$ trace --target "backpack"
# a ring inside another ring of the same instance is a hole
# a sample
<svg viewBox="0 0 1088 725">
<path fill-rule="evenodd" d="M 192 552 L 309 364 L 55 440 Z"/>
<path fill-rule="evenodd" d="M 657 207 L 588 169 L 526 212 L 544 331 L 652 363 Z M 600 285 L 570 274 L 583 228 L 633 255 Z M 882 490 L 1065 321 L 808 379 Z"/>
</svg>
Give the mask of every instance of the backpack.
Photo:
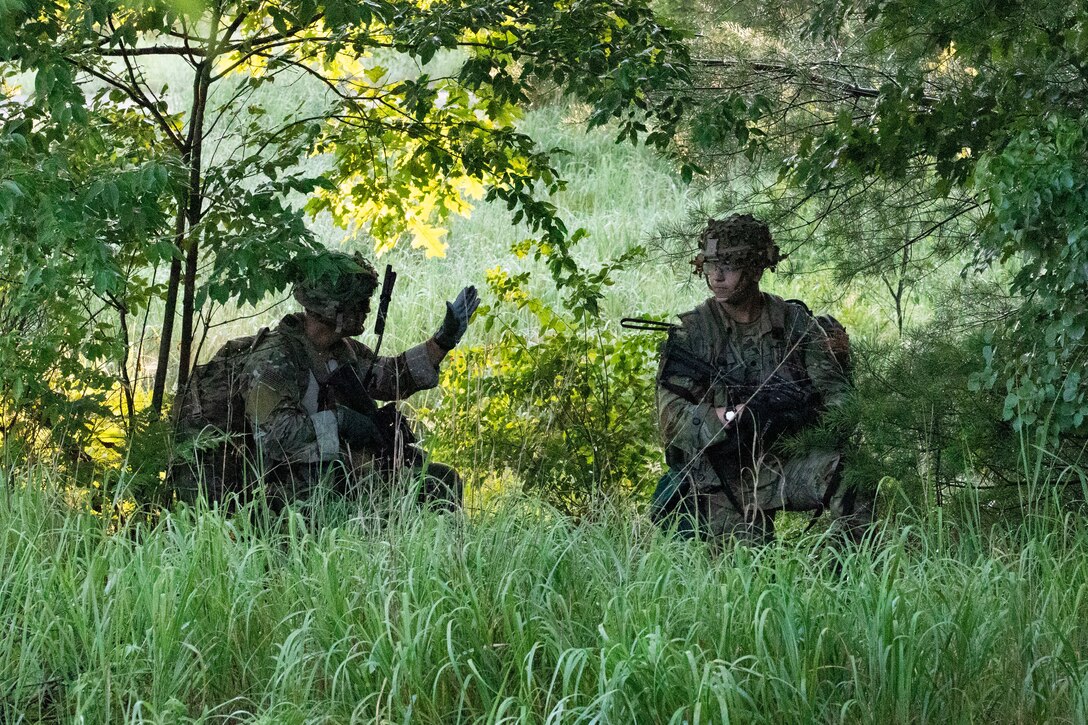
<svg viewBox="0 0 1088 725">
<path fill-rule="evenodd" d="M 824 314 L 815 317 L 818 323 L 828 337 L 830 348 L 835 359 L 847 380 L 853 381 L 853 370 L 850 337 L 844 325 L 832 315 Z"/>
<path fill-rule="evenodd" d="M 814 315 L 808 306 L 802 301 L 798 299 L 790 299 L 785 302 L 801 307 L 809 317 L 814 318 L 828 338 L 831 351 L 843 374 L 848 381 L 853 381 L 853 371 L 850 340 L 849 335 L 845 327 L 840 321 L 830 314 Z"/>
<path fill-rule="evenodd" d="M 180 499 L 191 503 L 203 496 L 209 501 L 219 501 L 229 489 L 238 489 L 247 476 L 246 464 L 251 458 L 254 449 L 252 432 L 246 420 L 243 393 L 243 375 L 247 358 L 267 337 L 269 330 L 266 326 L 255 335 L 228 340 L 206 363 L 194 366 L 189 381 L 174 404 L 174 427 L 178 443 L 168 473 L 168 483 Z"/>
</svg>

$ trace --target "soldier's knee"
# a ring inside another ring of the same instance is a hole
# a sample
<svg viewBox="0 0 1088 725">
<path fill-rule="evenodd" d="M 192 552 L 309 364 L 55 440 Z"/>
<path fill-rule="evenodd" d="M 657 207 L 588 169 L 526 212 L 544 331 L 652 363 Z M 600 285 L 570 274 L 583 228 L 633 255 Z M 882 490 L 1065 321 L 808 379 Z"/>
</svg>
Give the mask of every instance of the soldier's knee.
<svg viewBox="0 0 1088 725">
<path fill-rule="evenodd" d="M 873 518 L 875 498 L 870 492 L 855 484 L 848 484 L 840 482 L 838 489 L 830 498 L 830 512 L 837 517 L 850 517 Z"/>
<path fill-rule="evenodd" d="M 739 511 L 724 490 L 698 492 L 690 491 L 680 497 L 670 517 L 662 521 L 680 538 L 687 539 L 696 538 L 705 540 L 719 547 L 729 542 L 745 545 L 762 545 L 772 542 L 775 537 L 774 520 L 776 511 L 769 509 L 752 508 L 748 511 Z"/>
</svg>

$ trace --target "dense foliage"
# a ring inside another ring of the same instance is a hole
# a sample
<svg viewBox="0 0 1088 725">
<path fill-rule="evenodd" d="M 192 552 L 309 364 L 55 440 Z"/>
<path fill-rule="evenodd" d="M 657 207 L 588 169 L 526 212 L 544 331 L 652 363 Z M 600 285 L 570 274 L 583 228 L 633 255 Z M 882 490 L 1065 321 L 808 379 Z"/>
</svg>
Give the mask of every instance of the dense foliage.
<svg viewBox="0 0 1088 725">
<path fill-rule="evenodd" d="M 597 492 L 642 489 L 658 470 L 651 395 L 655 341 L 649 336 L 621 336 L 601 315 L 608 285 L 647 259 L 634 253 L 597 268 L 584 264 L 558 200 L 565 192 L 560 151 L 540 146 L 517 124 L 523 105 L 557 88 L 571 95 L 581 120 L 627 139 L 686 154 L 680 180 L 700 166 L 720 210 L 746 209 L 765 215 L 791 257 L 783 272 L 803 271 L 792 292 L 843 317 L 858 346 L 860 402 L 848 411 L 858 431 L 854 475 L 870 484 L 887 477 L 940 502 L 949 487 L 1022 483 L 1025 467 L 1009 461 L 1027 438 L 1054 454 L 1054 466 L 1077 462 L 1085 431 L 1084 328 L 1083 159 L 1080 10 L 1037 2 L 989 14 L 970 4 L 741 3 L 722 9 L 681 2 L 661 4 L 677 23 L 699 31 L 686 45 L 641 3 L 296 3 L 67 3 L 19 1 L 0 7 L 0 162 L 0 432 L 9 450 L 52 448 L 78 463 L 103 444 L 128 478 L 142 469 L 154 484 L 161 461 L 123 454 L 127 433 L 140 432 L 145 451 L 163 450 L 153 419 L 167 402 L 167 373 L 176 369 L 180 385 L 221 307 L 258 303 L 281 291 L 321 244 L 308 214 L 331 220 L 385 250 L 406 239 L 431 256 L 444 253 L 447 222 L 483 199 L 506 208 L 515 244 L 510 259 L 536 258 L 533 280 L 548 279 L 553 293 L 530 292 L 528 273 L 490 272 L 493 307 L 485 314 L 493 344 L 470 349 L 445 373 L 443 411 L 422 411 L 436 446 L 459 462 L 507 471 L 572 511 Z M 187 88 L 164 89 L 152 70 L 165 63 Z M 683 242 L 706 217 L 701 209 Z M 140 386 L 153 373 L 150 397 Z"/>
<path fill-rule="evenodd" d="M 145 342 L 158 345 L 150 409 L 153 418 L 163 407 L 168 373 L 174 367 L 181 387 L 217 305 L 255 303 L 284 288 L 318 245 L 303 214 L 329 213 L 336 222 L 388 249 L 405 237 L 431 255 L 444 254 L 444 222 L 482 197 L 507 204 L 515 223 L 524 220 L 543 245 L 536 251 L 551 258 L 556 284 L 566 285 L 566 228 L 544 196 L 563 187 L 547 152 L 513 126 L 520 107 L 534 88 L 558 86 L 588 104 L 590 126 L 614 122 L 622 138 L 667 148 L 681 108 L 648 103 L 649 92 L 684 79 L 685 50 L 641 2 L 508 3 L 322 2 L 222 2 L 212 3 L 21 0 L 0 6 L 0 71 L 5 82 L 0 114 L 0 249 L 0 293 L 5 297 L 4 332 L 37 330 L 30 340 L 5 338 L 0 377 L 0 408 L 4 430 L 14 431 L 16 411 L 40 410 L 36 423 L 65 437 L 55 421 L 78 414 L 64 386 L 83 401 L 103 403 L 114 385 L 123 391 L 131 428 L 147 329 L 135 319 L 161 303 L 161 328 Z M 187 73 L 181 97 L 149 81 L 152 62 L 167 62 Z M 270 97 L 315 86 L 294 105 L 271 104 Z M 30 345 L 50 349 L 45 355 L 28 354 Z M 173 334 L 180 307 L 180 334 Z"/>
<path fill-rule="evenodd" d="M 736 23 L 716 23 L 698 48 L 702 94 L 690 137 L 691 151 L 709 168 L 748 175 L 731 196 L 764 205 L 778 221 L 786 239 L 816 266 L 831 265 L 843 280 L 875 280 L 896 312 L 901 329 L 909 305 L 939 298 L 939 268 L 1006 280 L 1001 292 L 978 297 L 961 312 L 992 336 L 986 356 L 978 346 L 979 365 L 975 388 L 996 388 L 1005 399 L 1004 414 L 1018 428 L 1027 425 L 1050 433 L 1083 432 L 1088 396 L 1083 376 L 1088 256 L 1085 116 L 1086 18 L 1080 5 L 1057 2 L 829 2 L 741 4 L 728 17 Z"/>
<path fill-rule="evenodd" d="M 624 496 L 647 497 L 663 470 L 656 427 L 653 375 L 658 341 L 651 336 L 627 335 L 607 325 L 596 313 L 596 303 L 612 274 L 643 253 L 636 247 L 618 259 L 591 272 L 571 261 L 572 293 L 558 309 L 526 290 L 529 274 L 512 275 L 498 268 L 490 271 L 488 281 L 493 305 L 486 313 L 485 326 L 502 328 L 496 342 L 457 353 L 454 364 L 444 371 L 442 408 L 423 412 L 431 430 L 444 444 L 435 452 L 459 463 L 474 485 L 481 488 L 502 480 L 541 497 L 565 514 L 586 514 L 598 502 Z M 528 311 L 534 324 L 527 327 L 510 319 L 520 310 Z"/>
</svg>

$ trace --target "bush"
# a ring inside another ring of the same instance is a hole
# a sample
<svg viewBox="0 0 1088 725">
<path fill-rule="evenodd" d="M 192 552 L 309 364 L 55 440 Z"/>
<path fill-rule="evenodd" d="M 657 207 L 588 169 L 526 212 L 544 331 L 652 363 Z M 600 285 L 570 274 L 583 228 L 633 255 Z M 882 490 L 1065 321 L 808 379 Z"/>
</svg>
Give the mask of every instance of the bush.
<svg viewBox="0 0 1088 725">
<path fill-rule="evenodd" d="M 441 385 L 445 395 L 441 410 L 421 409 L 421 421 L 440 438 L 434 452 L 460 465 L 477 487 L 486 486 L 488 479 L 516 480 L 524 490 L 532 490 L 564 513 L 583 513 L 591 501 L 600 497 L 647 496 L 663 469 L 654 413 L 654 379 L 657 339 L 647 335 L 621 335 L 580 303 L 569 301 L 558 311 L 527 292 L 528 274 L 513 276 L 499 269 L 488 272 L 488 284 L 497 306 L 485 310 L 485 325 L 502 327 L 499 343 L 455 352 L 443 372 Z M 532 321 L 532 336 L 524 334 L 507 319 L 518 311 L 529 311 Z M 606 271 L 583 277 L 599 275 L 600 284 L 608 284 Z M 606 269 L 612 269 L 630 259 L 634 253 Z"/>
<path fill-rule="evenodd" d="M 985 390 L 971 390 L 970 381 L 980 368 L 980 352 L 985 342 L 980 334 L 961 339 L 940 323 L 909 331 L 896 345 L 859 346 L 857 353 L 857 394 L 847 414 L 854 416 L 860 431 L 859 442 L 848 476 L 864 483 L 892 478 L 911 501 L 943 505 L 950 494 L 970 489 L 1003 508 L 1015 504 L 1017 485 L 1022 481 L 1018 473 L 1019 437 L 1010 424 L 1001 420 L 1002 397 Z"/>
</svg>

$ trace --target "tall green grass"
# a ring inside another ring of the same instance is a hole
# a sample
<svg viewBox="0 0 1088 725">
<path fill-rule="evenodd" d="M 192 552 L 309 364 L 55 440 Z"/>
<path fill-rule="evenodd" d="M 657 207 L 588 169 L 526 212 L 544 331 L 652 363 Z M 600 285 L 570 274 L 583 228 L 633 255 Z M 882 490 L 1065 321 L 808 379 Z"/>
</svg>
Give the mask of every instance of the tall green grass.
<svg viewBox="0 0 1088 725">
<path fill-rule="evenodd" d="M 700 543 L 671 541 L 631 514 L 608 510 L 580 524 L 516 502 L 465 518 L 418 512 L 376 518 L 347 506 L 324 506 L 315 517 L 294 512 L 275 519 L 258 509 L 231 519 L 217 512 L 179 511 L 153 523 L 118 524 L 68 506 L 48 475 L 24 471 L 0 481 L 0 625 L 0 704 L 3 722 L 597 722 L 1085 722 L 1088 717 L 1088 632 L 1082 627 L 1088 586 L 1088 530 L 1080 520 L 1053 518 L 1021 530 L 981 531 L 965 516 L 960 528 L 908 516 L 890 523 L 878 548 L 836 551 L 819 538 L 792 539 L 773 547 L 713 552 Z"/>
</svg>

